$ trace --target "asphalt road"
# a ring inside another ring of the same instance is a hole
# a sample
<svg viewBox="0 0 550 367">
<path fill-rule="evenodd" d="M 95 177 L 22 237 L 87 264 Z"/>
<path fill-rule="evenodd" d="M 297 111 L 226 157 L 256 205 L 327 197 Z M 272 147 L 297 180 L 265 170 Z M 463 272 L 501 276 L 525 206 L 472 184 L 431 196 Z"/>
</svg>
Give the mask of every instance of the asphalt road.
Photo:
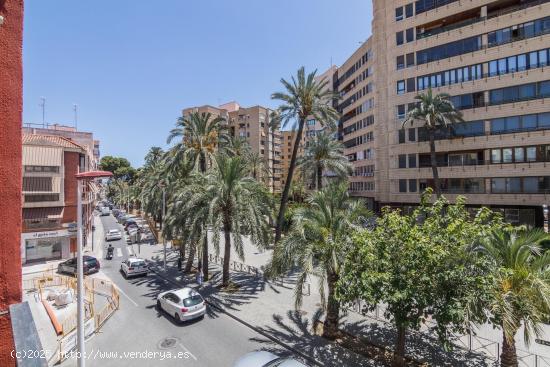
<svg viewBox="0 0 550 367">
<path fill-rule="evenodd" d="M 99 333 L 94 335 L 86 342 L 87 366 L 174 366 L 231 367 L 239 357 L 249 352 L 262 349 L 262 344 L 254 339 L 266 340 L 261 335 L 224 314 L 209 308 L 204 320 L 193 321 L 178 325 L 166 314 L 157 312 L 155 307 L 157 294 L 175 287 L 152 272 L 145 277 L 139 277 L 126 280 L 119 271 L 121 262 L 130 255 L 124 240 L 110 242 L 115 248 L 113 260 L 100 259 L 102 272 L 112 280 L 120 289 L 120 308 L 104 325 Z M 105 216 L 100 218 L 105 231 L 116 228 L 122 229 L 113 216 Z M 64 361 L 63 366 L 76 366 L 76 360 L 69 360 Z M 288 354 L 286 350 L 281 350 L 282 355 Z"/>
</svg>

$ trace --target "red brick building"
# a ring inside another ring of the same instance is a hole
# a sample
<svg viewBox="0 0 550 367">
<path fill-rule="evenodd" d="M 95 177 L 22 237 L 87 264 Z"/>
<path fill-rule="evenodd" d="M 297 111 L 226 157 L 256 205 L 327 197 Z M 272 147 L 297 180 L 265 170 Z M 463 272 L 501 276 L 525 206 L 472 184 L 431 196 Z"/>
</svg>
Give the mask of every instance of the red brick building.
<svg viewBox="0 0 550 367">
<path fill-rule="evenodd" d="M 0 0 L 0 15 L 2 19 L 0 26 L 0 124 L 2 128 L 0 135 L 0 284 L 0 366 L 15 366 L 15 360 L 11 358 L 10 354 L 13 349 L 13 342 L 10 318 L 8 309 L 9 305 L 20 302 L 22 295 L 21 264 L 19 248 L 20 244 L 21 222 L 21 179 L 22 175 L 21 160 L 22 156 L 21 139 L 22 111 L 22 47 L 23 25 L 23 0 Z"/>
</svg>

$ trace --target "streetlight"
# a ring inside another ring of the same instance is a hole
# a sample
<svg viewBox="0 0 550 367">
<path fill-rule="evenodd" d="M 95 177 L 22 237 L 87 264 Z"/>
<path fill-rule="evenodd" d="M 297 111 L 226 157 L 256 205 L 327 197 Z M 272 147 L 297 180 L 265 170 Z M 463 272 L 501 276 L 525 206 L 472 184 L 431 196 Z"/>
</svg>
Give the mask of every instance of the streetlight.
<svg viewBox="0 0 550 367">
<path fill-rule="evenodd" d="M 111 177 L 113 173 L 106 171 L 90 171 L 86 172 L 82 172 L 75 175 L 77 182 L 77 345 L 79 354 L 78 363 L 78 367 L 84 367 L 85 363 L 84 352 L 85 354 L 84 335 L 84 322 L 85 322 L 84 307 L 83 259 L 82 238 L 82 183 L 90 181 L 99 178 Z"/>
</svg>

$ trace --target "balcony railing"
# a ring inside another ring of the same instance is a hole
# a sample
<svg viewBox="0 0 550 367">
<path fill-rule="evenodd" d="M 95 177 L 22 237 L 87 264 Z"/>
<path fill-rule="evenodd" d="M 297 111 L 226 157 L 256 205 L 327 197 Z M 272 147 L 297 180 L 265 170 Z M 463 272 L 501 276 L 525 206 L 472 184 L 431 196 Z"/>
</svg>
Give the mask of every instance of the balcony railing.
<svg viewBox="0 0 550 367">
<path fill-rule="evenodd" d="M 422 32 L 417 32 L 416 39 L 418 40 L 423 39 L 439 34 L 451 31 L 460 28 L 470 25 L 478 23 L 486 20 L 486 17 L 479 17 L 470 19 L 443 27 L 436 28 Z"/>
</svg>

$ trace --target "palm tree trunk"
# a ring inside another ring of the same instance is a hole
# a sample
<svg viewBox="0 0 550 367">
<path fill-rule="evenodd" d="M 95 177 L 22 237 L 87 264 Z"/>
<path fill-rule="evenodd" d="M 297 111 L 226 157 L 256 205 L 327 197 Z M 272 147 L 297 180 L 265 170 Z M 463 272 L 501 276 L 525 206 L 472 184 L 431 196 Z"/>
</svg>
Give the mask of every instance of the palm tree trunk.
<svg viewBox="0 0 550 367">
<path fill-rule="evenodd" d="M 332 340 L 337 338 L 339 333 L 339 317 L 340 305 L 335 295 L 336 284 L 339 278 L 337 274 L 333 273 L 329 273 L 327 279 L 328 291 L 327 308 L 326 319 L 324 324 L 323 333 L 323 337 L 327 338 Z"/>
<path fill-rule="evenodd" d="M 397 330 L 396 345 L 395 349 L 392 363 L 392 367 L 403 367 L 405 364 L 405 350 L 406 332 L 406 328 L 403 326 L 397 326 Z"/>
<path fill-rule="evenodd" d="M 515 341 L 513 338 L 509 341 L 503 331 L 503 337 L 502 350 L 500 358 L 501 358 L 500 367 L 518 367 L 518 362 Z"/>
<path fill-rule="evenodd" d="M 316 173 L 317 179 L 317 190 L 321 190 L 322 188 L 322 180 L 323 170 L 321 166 L 319 165 L 317 168 L 317 175 Z"/>
<path fill-rule="evenodd" d="M 275 243 L 277 243 L 281 238 L 282 227 L 289 193 L 292 180 L 296 165 L 296 161 L 299 147 L 300 146 L 302 137 L 305 120 L 305 118 L 299 118 L 299 125 L 294 144 L 290 164 L 284 189 L 282 194 L 279 212 L 278 214 L 276 226 Z"/>
<path fill-rule="evenodd" d="M 272 192 L 275 193 L 275 139 L 275 134 L 273 129 L 272 132 L 272 173 L 271 171 L 272 179 Z"/>
<path fill-rule="evenodd" d="M 438 199 L 441 195 L 441 189 L 439 176 L 438 172 L 436 152 L 435 143 L 435 131 L 432 129 L 428 129 L 429 140 L 430 150 L 431 164 L 433 176 L 435 187 L 435 193 Z"/>
<path fill-rule="evenodd" d="M 204 237 L 202 249 L 202 261 L 203 281 L 209 281 L 209 260 L 208 255 L 209 257 L 208 244 L 208 232 Z M 199 159 L 200 170 L 202 174 L 206 173 L 206 158 L 202 152 Z M 203 229 L 207 232 L 208 228 L 206 227 Z"/>
<path fill-rule="evenodd" d="M 189 251 L 189 254 L 184 268 L 184 272 L 186 273 L 190 272 L 193 264 L 193 262 L 195 255 L 196 250 L 196 246 L 195 244 L 191 244 Z"/>
<path fill-rule="evenodd" d="M 224 238 L 225 242 L 224 255 L 223 269 L 222 274 L 222 287 L 226 287 L 229 285 L 230 277 L 230 272 L 229 274 L 230 266 L 231 244 L 231 240 L 230 236 L 231 232 L 231 226 L 228 220 L 224 220 Z"/>
</svg>

